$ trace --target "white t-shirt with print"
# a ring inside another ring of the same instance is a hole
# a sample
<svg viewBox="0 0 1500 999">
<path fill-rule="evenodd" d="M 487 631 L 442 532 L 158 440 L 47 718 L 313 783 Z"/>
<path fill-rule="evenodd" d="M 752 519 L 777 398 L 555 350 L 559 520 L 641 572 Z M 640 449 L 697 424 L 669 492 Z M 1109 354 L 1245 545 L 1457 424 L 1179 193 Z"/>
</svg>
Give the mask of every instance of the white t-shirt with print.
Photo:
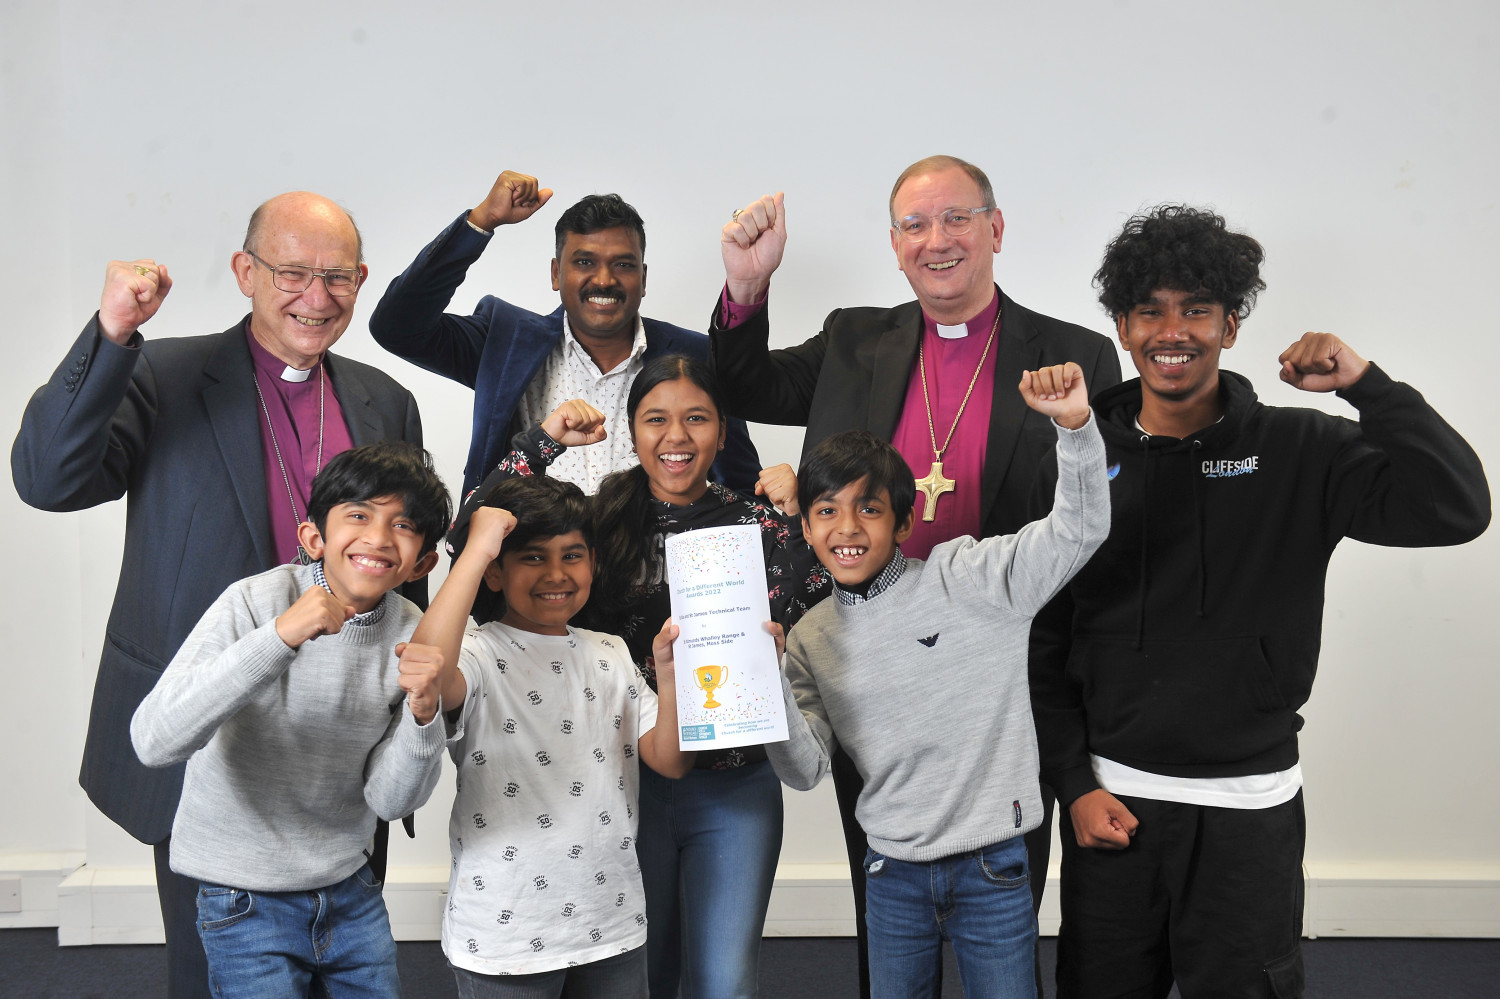
<svg viewBox="0 0 1500 999">
<path fill-rule="evenodd" d="M 645 903 L 636 851 L 639 735 L 655 726 L 658 703 L 618 637 L 574 628 L 565 636 L 540 635 L 492 623 L 467 632 L 458 664 L 469 687 L 460 720 L 448 744 L 458 769 L 457 792 L 450 821 L 451 882 L 442 931 L 442 947 L 452 965 L 485 975 L 532 974 L 599 960 L 642 946 L 646 937 Z"/>
</svg>

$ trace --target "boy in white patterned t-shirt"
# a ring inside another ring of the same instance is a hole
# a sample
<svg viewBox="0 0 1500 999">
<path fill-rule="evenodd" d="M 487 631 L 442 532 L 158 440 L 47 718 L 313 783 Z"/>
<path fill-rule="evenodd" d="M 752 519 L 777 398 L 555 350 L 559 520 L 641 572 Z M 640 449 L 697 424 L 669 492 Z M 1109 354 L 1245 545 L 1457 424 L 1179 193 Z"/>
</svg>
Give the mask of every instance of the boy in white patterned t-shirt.
<svg viewBox="0 0 1500 999">
<path fill-rule="evenodd" d="M 463 999 L 572 995 L 633 999 L 647 996 L 644 897 L 635 850 L 638 756 L 659 773 L 680 777 L 691 768 L 693 756 L 678 749 L 672 643 L 678 629 L 668 621 L 654 647 L 661 692 L 659 700 L 637 671 L 621 639 L 567 625 L 588 599 L 593 573 L 587 500 L 575 484 L 543 477 L 520 477 L 502 482 L 450 536 L 450 547 L 460 549 L 448 576 L 412 639 L 440 647 L 444 657 L 442 696 L 454 728 L 448 744 L 458 767 L 458 790 L 449 824 L 453 866 L 441 940 Z M 480 626 L 465 630 L 471 608 Z"/>
</svg>

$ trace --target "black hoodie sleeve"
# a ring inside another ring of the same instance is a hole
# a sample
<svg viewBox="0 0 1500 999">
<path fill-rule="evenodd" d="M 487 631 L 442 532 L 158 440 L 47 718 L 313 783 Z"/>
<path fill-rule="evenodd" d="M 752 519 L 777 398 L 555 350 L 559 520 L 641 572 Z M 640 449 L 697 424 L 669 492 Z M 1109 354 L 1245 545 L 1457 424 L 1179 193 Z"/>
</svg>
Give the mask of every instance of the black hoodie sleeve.
<svg viewBox="0 0 1500 999">
<path fill-rule="evenodd" d="M 1338 394 L 1359 411 L 1361 433 L 1343 444 L 1336 453 L 1327 482 L 1325 506 L 1334 541 L 1345 536 L 1368 543 L 1398 547 L 1421 547 L 1463 544 L 1478 537 L 1488 526 L 1491 514 L 1490 494 L 1481 460 L 1470 446 L 1411 386 L 1393 380 L 1373 363 L 1361 379 Z"/>
</svg>

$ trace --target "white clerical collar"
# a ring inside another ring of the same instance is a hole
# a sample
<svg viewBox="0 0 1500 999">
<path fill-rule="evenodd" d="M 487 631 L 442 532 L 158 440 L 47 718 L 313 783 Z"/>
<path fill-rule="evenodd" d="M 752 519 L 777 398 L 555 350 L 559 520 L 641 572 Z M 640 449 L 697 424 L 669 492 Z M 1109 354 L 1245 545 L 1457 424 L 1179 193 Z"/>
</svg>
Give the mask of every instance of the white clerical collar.
<svg viewBox="0 0 1500 999">
<path fill-rule="evenodd" d="M 312 368 L 304 370 L 294 368 L 293 366 L 287 365 L 279 377 L 283 381 L 293 383 L 302 383 L 308 380 L 312 372 Z"/>
<path fill-rule="evenodd" d="M 962 339 L 968 335 L 968 328 L 966 323 L 961 323 L 956 325 L 951 325 L 935 324 L 937 334 L 940 338 L 952 340 L 953 339 Z"/>
</svg>

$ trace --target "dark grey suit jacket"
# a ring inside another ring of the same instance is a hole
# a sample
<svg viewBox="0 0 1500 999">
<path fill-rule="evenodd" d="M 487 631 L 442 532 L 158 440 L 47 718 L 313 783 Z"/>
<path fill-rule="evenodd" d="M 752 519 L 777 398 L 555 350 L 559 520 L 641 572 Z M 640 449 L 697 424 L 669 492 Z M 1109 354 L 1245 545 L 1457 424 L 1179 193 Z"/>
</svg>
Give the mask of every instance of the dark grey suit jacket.
<svg viewBox="0 0 1500 999">
<path fill-rule="evenodd" d="M 806 426 L 803 454 L 832 434 L 849 429 L 865 429 L 886 442 L 892 438 L 916 359 L 922 327 L 921 306 L 915 301 L 893 308 L 851 308 L 832 311 L 819 334 L 792 348 L 769 350 L 767 308 L 741 326 L 726 331 L 717 324 L 718 309 L 710 331 L 711 359 L 731 414 L 753 422 Z M 982 522 L 984 535 L 1013 533 L 1030 520 L 1031 492 L 1039 464 L 1057 440 L 1050 421 L 1026 406 L 1017 389 L 1022 371 L 1073 360 L 1081 366 L 1091 396 L 1120 381 L 1119 359 L 1112 340 L 1090 330 L 1036 313 L 1014 302 L 1001 291 L 1002 324 L 997 349 L 994 390 L 982 483 Z"/>
<path fill-rule="evenodd" d="M 28 403 L 11 455 L 14 483 L 22 499 L 35 508 L 58 511 L 79 510 L 127 496 L 124 556 L 96 681 L 80 781 L 94 804 L 143 843 L 157 843 L 169 837 L 185 765 L 149 770 L 135 758 L 128 727 L 136 708 L 211 602 L 233 582 L 274 566 L 252 363 L 242 321 L 221 334 L 116 344 L 100 335 L 95 315 L 58 368 Z M 355 446 L 391 438 L 421 443 L 420 417 L 412 394 L 376 368 L 329 354 L 327 366 Z M 425 598 L 424 582 L 406 594 Z"/>
</svg>

